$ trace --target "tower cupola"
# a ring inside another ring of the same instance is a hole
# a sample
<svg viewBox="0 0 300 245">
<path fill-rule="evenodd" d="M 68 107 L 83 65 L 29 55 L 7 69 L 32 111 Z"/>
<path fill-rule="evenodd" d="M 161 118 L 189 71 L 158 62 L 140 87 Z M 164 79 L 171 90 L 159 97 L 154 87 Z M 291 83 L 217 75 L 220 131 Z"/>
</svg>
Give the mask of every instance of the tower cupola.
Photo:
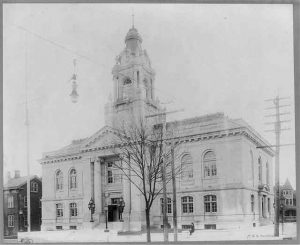
<svg viewBox="0 0 300 245">
<path fill-rule="evenodd" d="M 128 32 L 125 38 L 126 49 L 130 50 L 131 54 L 136 55 L 138 55 L 141 50 L 141 47 L 142 39 L 136 28 L 133 25 L 132 27 Z"/>
</svg>

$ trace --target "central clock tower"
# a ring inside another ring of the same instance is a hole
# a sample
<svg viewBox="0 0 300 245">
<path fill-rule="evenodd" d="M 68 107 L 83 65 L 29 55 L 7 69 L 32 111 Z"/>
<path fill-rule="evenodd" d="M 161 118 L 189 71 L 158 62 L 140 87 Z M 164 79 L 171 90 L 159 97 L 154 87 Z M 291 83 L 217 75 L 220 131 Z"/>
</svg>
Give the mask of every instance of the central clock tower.
<svg viewBox="0 0 300 245">
<path fill-rule="evenodd" d="M 106 105 L 105 110 L 105 121 L 106 125 L 116 128 L 122 127 L 125 123 L 131 123 L 135 120 L 143 120 L 145 116 L 158 113 L 162 111 L 158 101 L 155 97 L 154 89 L 155 73 L 151 66 L 151 63 L 146 50 L 143 50 L 141 45 L 142 39 L 136 28 L 132 27 L 128 32 L 125 38 L 125 48 L 116 58 L 116 63 L 112 70 L 114 87 L 113 85 L 113 96 Z"/>
</svg>

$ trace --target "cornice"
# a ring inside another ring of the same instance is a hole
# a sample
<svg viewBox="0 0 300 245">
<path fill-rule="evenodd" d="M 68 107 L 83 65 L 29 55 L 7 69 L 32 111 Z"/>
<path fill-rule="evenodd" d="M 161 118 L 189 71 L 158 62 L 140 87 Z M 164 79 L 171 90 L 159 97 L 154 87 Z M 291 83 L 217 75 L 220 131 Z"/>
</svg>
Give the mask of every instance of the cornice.
<svg viewBox="0 0 300 245">
<path fill-rule="evenodd" d="M 264 145 L 264 141 L 260 139 L 247 128 L 245 127 L 240 127 L 238 128 L 228 129 L 215 131 L 206 133 L 201 133 L 190 135 L 173 137 L 173 138 L 166 139 L 168 145 L 171 145 L 172 141 L 176 144 L 188 143 L 209 140 L 216 139 L 220 139 L 225 137 L 244 136 L 253 142 L 256 146 L 260 146 Z M 76 153 L 77 156 L 73 156 L 76 154 L 67 155 L 63 156 L 55 156 L 42 159 L 41 164 L 46 164 L 66 161 L 73 160 L 78 160 L 83 157 L 80 155 L 90 152 L 94 152 L 111 149 L 120 148 L 126 144 L 111 144 L 99 147 L 89 147 L 99 139 L 106 133 L 112 133 L 116 135 L 120 135 L 112 129 L 106 129 L 100 134 L 87 144 L 86 144 L 84 149 L 80 149 L 78 153 Z M 266 148 L 261 149 L 270 155 L 274 157 L 274 152 L 270 149 Z"/>
</svg>

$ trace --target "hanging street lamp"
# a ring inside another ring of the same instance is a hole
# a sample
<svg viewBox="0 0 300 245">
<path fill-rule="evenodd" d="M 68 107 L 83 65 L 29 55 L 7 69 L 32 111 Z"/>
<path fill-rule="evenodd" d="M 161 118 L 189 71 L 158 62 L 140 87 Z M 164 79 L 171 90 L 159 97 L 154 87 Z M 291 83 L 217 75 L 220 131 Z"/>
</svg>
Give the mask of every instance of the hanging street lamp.
<svg viewBox="0 0 300 245">
<path fill-rule="evenodd" d="M 78 87 L 77 83 L 76 66 L 76 59 L 74 59 L 73 62 L 74 68 L 74 72 L 71 78 L 72 84 L 72 91 L 70 95 L 71 99 L 72 102 L 75 103 L 79 100 L 78 99 L 79 96 L 77 92 L 77 87 Z"/>
</svg>

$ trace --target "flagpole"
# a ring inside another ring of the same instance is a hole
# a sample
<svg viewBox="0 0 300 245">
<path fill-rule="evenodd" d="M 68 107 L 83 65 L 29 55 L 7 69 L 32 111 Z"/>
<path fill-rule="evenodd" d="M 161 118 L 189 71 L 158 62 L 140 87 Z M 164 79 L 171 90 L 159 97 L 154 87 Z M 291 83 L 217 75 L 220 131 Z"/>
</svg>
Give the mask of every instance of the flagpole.
<svg viewBox="0 0 300 245">
<path fill-rule="evenodd" d="M 28 226 L 27 231 L 31 233 L 31 215 L 30 188 L 30 148 L 29 141 L 30 143 L 29 132 L 29 119 L 28 100 L 28 36 L 26 32 L 25 37 L 25 46 L 26 44 L 25 51 L 25 91 L 26 95 L 25 110 L 25 116 L 26 136 L 26 153 L 27 173 L 27 228 Z"/>
</svg>

